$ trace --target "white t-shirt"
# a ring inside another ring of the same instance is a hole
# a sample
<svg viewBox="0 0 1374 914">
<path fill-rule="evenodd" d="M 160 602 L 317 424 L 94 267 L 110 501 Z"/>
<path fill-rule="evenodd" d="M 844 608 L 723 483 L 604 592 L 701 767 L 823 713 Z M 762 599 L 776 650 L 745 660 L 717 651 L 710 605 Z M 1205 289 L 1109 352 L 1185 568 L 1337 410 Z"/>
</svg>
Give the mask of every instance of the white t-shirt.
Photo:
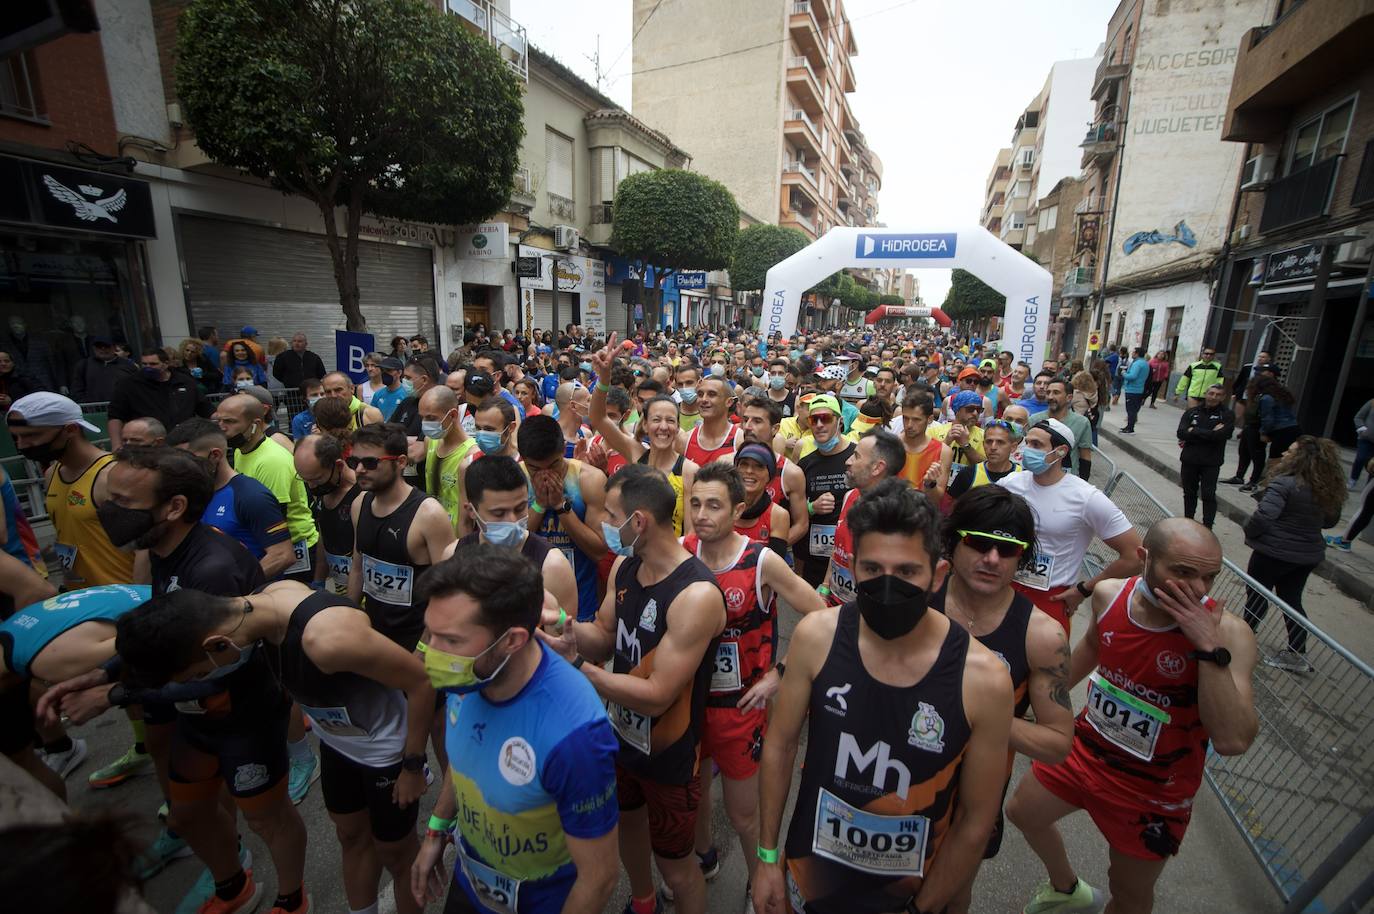
<svg viewBox="0 0 1374 914">
<path fill-rule="evenodd" d="M 1107 540 L 1132 530 L 1133 525 L 1113 502 L 1096 487 L 1074 475 L 1066 475 L 1057 483 L 1047 486 L 1036 483 L 1031 472 L 1012 473 L 996 483 L 1024 497 L 1030 504 L 1036 518 L 1037 555 L 1034 569 L 1030 573 L 1018 572 L 1018 579 L 1029 586 L 1047 590 L 1056 590 L 1072 585 L 1079 578 L 1081 565 L 1094 537 Z"/>
</svg>

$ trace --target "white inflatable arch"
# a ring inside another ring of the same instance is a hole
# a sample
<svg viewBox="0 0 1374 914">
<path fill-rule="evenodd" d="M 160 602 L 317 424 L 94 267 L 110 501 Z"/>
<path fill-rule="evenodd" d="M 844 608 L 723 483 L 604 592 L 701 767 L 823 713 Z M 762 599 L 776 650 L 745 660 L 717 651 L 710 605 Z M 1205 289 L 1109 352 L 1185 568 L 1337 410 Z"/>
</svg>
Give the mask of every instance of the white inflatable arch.
<svg viewBox="0 0 1374 914">
<path fill-rule="evenodd" d="M 1049 272 L 977 225 L 941 232 L 844 227 L 836 227 L 805 248 L 773 266 L 767 274 L 761 326 L 766 333 L 778 332 L 788 338 L 796 332 L 801 293 L 843 268 L 962 268 L 972 273 L 1007 298 L 1002 331 L 1002 346 L 1036 369 L 1043 361 L 1051 304 L 1052 277 Z"/>
</svg>

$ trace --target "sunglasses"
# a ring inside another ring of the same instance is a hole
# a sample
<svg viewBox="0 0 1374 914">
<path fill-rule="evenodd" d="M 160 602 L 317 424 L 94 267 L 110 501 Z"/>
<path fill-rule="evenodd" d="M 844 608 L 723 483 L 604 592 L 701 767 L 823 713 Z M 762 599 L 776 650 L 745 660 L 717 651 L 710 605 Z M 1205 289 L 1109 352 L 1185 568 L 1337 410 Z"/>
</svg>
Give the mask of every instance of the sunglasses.
<svg viewBox="0 0 1374 914">
<path fill-rule="evenodd" d="M 351 455 L 344 460 L 346 464 L 350 469 L 355 470 L 360 467 L 366 471 L 371 472 L 377 470 L 383 461 L 392 462 L 399 460 L 401 456 L 386 456 L 378 457 L 374 456 L 360 457 L 355 455 Z"/>
<path fill-rule="evenodd" d="M 827 412 L 809 413 L 808 422 L 811 426 L 829 425 L 835 422 L 835 416 Z"/>
<path fill-rule="evenodd" d="M 1028 546 L 1027 542 L 999 534 L 978 531 L 958 530 L 957 534 L 961 537 L 961 543 L 984 555 L 995 547 L 1000 558 L 1012 558 L 1019 557 Z"/>
<path fill-rule="evenodd" d="M 985 431 L 994 428 L 1002 428 L 1008 431 L 1013 437 L 1018 439 L 1022 437 L 1022 430 L 1018 424 L 1009 420 L 1001 419 L 995 419 L 986 423 L 984 427 Z"/>
</svg>

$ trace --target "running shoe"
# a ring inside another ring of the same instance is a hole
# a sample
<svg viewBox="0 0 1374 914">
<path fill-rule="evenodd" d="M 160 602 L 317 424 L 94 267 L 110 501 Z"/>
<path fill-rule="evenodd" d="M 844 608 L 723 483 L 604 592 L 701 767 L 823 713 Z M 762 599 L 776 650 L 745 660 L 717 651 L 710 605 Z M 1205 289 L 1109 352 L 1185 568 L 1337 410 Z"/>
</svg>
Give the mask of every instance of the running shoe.
<svg viewBox="0 0 1374 914">
<path fill-rule="evenodd" d="M 262 887 L 254 882 L 251 870 L 246 872 L 246 879 L 243 889 L 234 899 L 226 901 L 213 894 L 196 910 L 196 914 L 245 914 L 254 910 L 259 902 L 262 891 Z"/>
<path fill-rule="evenodd" d="M 164 801 L 158 809 L 156 814 L 159 821 L 166 823 L 169 813 L 169 802 Z"/>
<path fill-rule="evenodd" d="M 116 786 L 135 776 L 151 769 L 152 761 L 149 753 L 139 753 L 132 745 L 123 755 L 111 763 L 92 772 L 88 777 L 89 786 L 95 789 L 102 789 Z"/>
<path fill-rule="evenodd" d="M 705 880 L 709 881 L 715 878 L 720 871 L 719 855 L 716 847 L 711 847 L 706 854 L 697 853 L 699 864 Z M 664 899 L 671 904 L 675 899 L 673 891 L 665 882 L 661 889 L 661 893 Z"/>
<path fill-rule="evenodd" d="M 661 892 L 656 896 L 654 914 L 663 914 L 664 908 L 664 900 Z M 621 914 L 634 914 L 634 910 L 632 904 L 632 899 L 627 901 Z"/>
<path fill-rule="evenodd" d="M 214 880 L 209 870 L 205 868 L 192 886 L 187 892 L 176 909 L 175 914 L 196 914 L 200 909 L 214 894 Z M 240 844 L 239 857 L 240 863 L 245 872 L 251 874 L 253 859 L 249 849 Z"/>
<path fill-rule="evenodd" d="M 1103 894 L 1080 878 L 1077 882 L 1073 892 L 1067 894 L 1056 891 L 1048 881 L 1041 883 L 1036 893 L 1023 910 L 1023 914 L 1096 914 L 1102 910 L 1104 903 Z"/>
<path fill-rule="evenodd" d="M 1242 485 L 1245 481 L 1243 477 L 1238 476 L 1234 476 L 1219 481 L 1220 484 L 1231 485 Z"/>
<path fill-rule="evenodd" d="M 310 900 L 308 894 L 305 894 L 301 906 L 293 911 L 288 912 L 285 908 L 275 905 L 270 910 L 267 914 L 308 914 L 310 907 Z"/>
<path fill-rule="evenodd" d="M 1270 667 L 1294 673 L 1309 673 L 1314 671 L 1314 667 L 1308 662 L 1304 654 L 1290 649 L 1285 649 L 1272 656 L 1264 659 L 1264 664 Z"/>
<path fill-rule="evenodd" d="M 1327 546 L 1335 548 L 1345 552 L 1351 552 L 1352 543 L 1341 536 L 1335 536 L 1329 535 L 1324 537 L 1325 542 Z"/>
<path fill-rule="evenodd" d="M 1241 486 L 1239 491 L 1246 493 L 1254 493 L 1258 488 L 1258 484 L 1254 483 L 1246 483 Z"/>
<path fill-rule="evenodd" d="M 139 855 L 134 864 L 140 879 L 145 881 L 160 872 L 174 860 L 190 856 L 193 854 L 185 839 L 163 827 L 152 843 Z"/>
<path fill-rule="evenodd" d="M 309 792 L 311 786 L 320 776 L 318 759 L 312 754 L 308 760 L 297 761 L 293 760 L 290 765 L 288 788 L 289 795 L 293 804 L 298 805 L 303 801 Z"/>
<path fill-rule="evenodd" d="M 88 747 L 86 741 L 80 738 L 71 740 L 71 749 L 61 752 L 44 752 L 42 756 L 46 765 L 61 778 L 65 778 L 81 764 L 88 755 Z"/>
</svg>

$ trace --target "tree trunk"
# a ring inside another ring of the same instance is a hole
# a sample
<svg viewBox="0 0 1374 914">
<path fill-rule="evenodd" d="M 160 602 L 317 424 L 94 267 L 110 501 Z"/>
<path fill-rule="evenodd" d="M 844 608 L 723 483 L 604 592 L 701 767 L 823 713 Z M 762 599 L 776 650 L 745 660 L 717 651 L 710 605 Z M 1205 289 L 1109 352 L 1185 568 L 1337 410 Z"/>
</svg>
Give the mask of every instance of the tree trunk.
<svg viewBox="0 0 1374 914">
<path fill-rule="evenodd" d="M 361 193 L 355 190 L 351 196 L 346 215 L 345 237 L 340 239 L 336 219 L 336 209 L 330 201 L 317 200 L 326 230 L 326 242 L 331 255 L 333 270 L 348 331 L 365 332 L 367 328 L 366 321 L 360 309 L 360 293 L 357 275 L 359 261 L 357 253 L 361 214 Z"/>
</svg>

